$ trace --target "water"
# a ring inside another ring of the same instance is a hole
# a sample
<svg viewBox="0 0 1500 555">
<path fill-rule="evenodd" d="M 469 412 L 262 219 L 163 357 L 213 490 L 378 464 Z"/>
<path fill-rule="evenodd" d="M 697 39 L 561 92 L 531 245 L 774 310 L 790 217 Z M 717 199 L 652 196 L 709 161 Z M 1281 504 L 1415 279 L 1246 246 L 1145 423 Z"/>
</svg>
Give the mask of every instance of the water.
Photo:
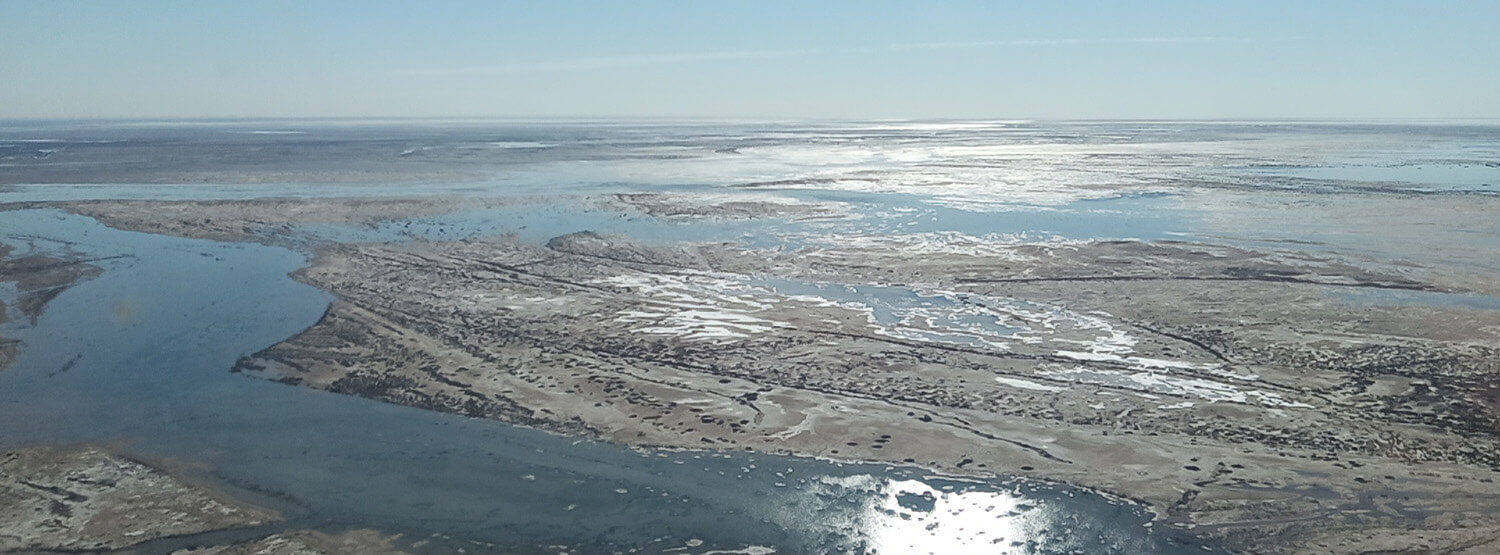
<svg viewBox="0 0 1500 555">
<path fill-rule="evenodd" d="M 1357 289 L 1341 287 L 1328 287 L 1324 291 L 1334 299 L 1350 305 L 1363 307 L 1374 306 L 1419 306 L 1476 310 L 1500 310 L 1500 297 L 1466 293 L 1454 293 L 1390 289 Z"/>
<path fill-rule="evenodd" d="M 0 375 L 0 447 L 45 443 L 124 441 L 130 451 L 202 465 L 225 484 L 286 495 L 281 505 L 298 528 L 374 527 L 415 539 L 436 537 L 434 552 L 487 543 L 522 552 L 563 544 L 586 552 L 738 549 L 771 544 L 785 552 L 903 551 L 918 545 L 935 552 L 1173 552 L 1175 532 L 1156 526 L 1134 507 L 1079 490 L 1014 479 L 963 481 L 909 469 L 750 454 L 638 451 L 237 376 L 227 372 L 235 361 L 315 323 L 330 297 L 285 276 L 307 263 L 303 253 L 257 245 L 176 239 L 111 230 L 86 219 L 50 211 L 0 212 L 0 241 L 103 258 L 104 273 L 59 295 L 35 325 L 12 320 L 0 333 L 26 341 L 21 360 Z M 256 122 L 216 127 L 19 124 L 0 131 L 0 162 L 12 173 L 37 165 L 67 173 L 61 157 L 100 152 L 79 181 L 130 180 L 110 144 L 171 144 L 183 161 L 259 152 L 275 155 L 254 164 L 292 164 L 303 149 L 329 149 L 307 160 L 411 156 L 439 168 L 483 158 L 485 179 L 398 184 L 0 185 L 0 202 L 113 199 L 194 200 L 432 195 L 552 197 L 553 202 L 425 217 L 364 227 L 303 224 L 290 229 L 291 244 L 424 239 L 443 240 L 512 233 L 534 243 L 577 230 L 624 234 L 645 242 L 733 241 L 784 250 L 865 238 L 959 234 L 981 242 L 1048 239 L 1209 239 L 1214 242 L 1318 238 L 1324 251 L 1398 260 L 1432 251 L 1433 241 L 1389 241 L 1433 233 L 1429 221 L 1402 227 L 1386 217 L 1324 217 L 1318 204 L 1293 194 L 1283 205 L 1257 188 L 1244 212 L 1199 182 L 1324 191 L 1315 181 L 1339 182 L 1338 193 L 1378 188 L 1468 194 L 1489 192 L 1500 150 L 1500 130 L 1492 126 L 1410 127 L 1344 125 L 981 122 L 970 125 L 910 124 L 721 125 L 576 122 L 563 125 L 439 126 Z M 1025 331 L 958 298 L 899 287 L 764 281 L 748 285 L 863 305 L 880 327 L 961 343 L 1005 340 Z M 591 208 L 577 198 L 623 192 L 739 193 L 752 192 L 831 204 L 843 211 L 838 218 L 758 221 L 664 220 Z M 1345 301 L 1492 308 L 1492 299 L 1405 292 L 1349 293 Z M 1494 249 L 1491 229 L 1466 219 L 1439 229 L 1474 237 L 1472 253 Z"/>
<path fill-rule="evenodd" d="M 949 343 L 979 347 L 994 347 L 1002 340 L 1015 337 L 1031 328 L 1007 324 L 1015 321 L 1011 311 L 998 311 L 993 307 L 986 306 L 984 302 L 1009 302 L 1014 300 L 982 297 L 976 300 L 973 295 L 935 292 L 925 293 L 906 286 L 884 285 L 856 285 L 837 283 L 818 283 L 763 276 L 748 280 L 747 286 L 768 290 L 778 295 L 808 297 L 832 302 L 867 313 L 872 325 L 876 326 L 884 333 L 912 340 Z M 1030 303 L 1014 301 L 1019 309 L 1039 309 Z"/>
<path fill-rule="evenodd" d="M 691 239 L 699 241 L 733 241 L 756 247 L 800 247 L 783 232 L 791 226 L 788 222 L 773 219 L 753 221 L 699 220 L 673 221 L 616 211 L 587 208 L 576 202 L 563 200 L 544 204 L 531 204 L 462 211 L 379 223 L 373 226 L 357 226 L 309 223 L 293 225 L 293 239 L 302 241 L 351 243 L 364 242 L 399 242 L 418 238 L 433 241 L 449 241 L 508 234 L 533 243 L 544 243 L 555 237 L 585 231 L 629 236 L 633 240 L 651 244 L 673 243 Z"/>
<path fill-rule="evenodd" d="M 1354 182 L 1371 185 L 1386 186 L 1399 190 L 1431 192 L 1487 192 L 1500 193 L 1500 163 L 1423 163 L 1392 165 L 1349 165 L 1285 168 L 1265 170 L 1268 174 L 1300 177 L 1312 179 Z"/>
<path fill-rule="evenodd" d="M 313 223 L 263 227 L 259 232 L 286 238 L 293 242 L 400 242 L 418 238 L 433 241 L 451 241 L 509 234 L 538 245 L 558 236 L 585 231 L 621 235 L 646 244 L 666 244 L 686 241 L 738 243 L 746 247 L 791 250 L 825 242 L 829 238 L 854 236 L 881 237 L 908 234 L 957 233 L 978 237 L 999 235 L 1012 238 L 1123 239 L 1156 240 L 1190 236 L 1190 219 L 1173 195 L 1134 195 L 1078 201 L 1059 207 L 1030 207 L 1002 212 L 973 212 L 927 203 L 922 196 L 791 191 L 797 200 L 840 203 L 842 215 L 800 220 L 774 217 L 751 220 L 730 220 L 707 218 L 665 219 L 601 208 L 590 208 L 576 198 L 559 198 L 547 203 L 527 203 L 381 222 L 371 226 Z"/>
<path fill-rule="evenodd" d="M 34 327 L 12 322 L 1 331 L 26 343 L 18 362 L 0 375 L 0 448 L 42 443 L 125 442 L 129 451 L 204 465 L 225 484 L 288 496 L 284 507 L 294 525 L 330 530 L 364 526 L 436 541 L 429 548 L 443 551 L 472 540 L 501 549 L 532 551 L 544 545 L 566 545 L 589 553 L 636 548 L 655 553 L 692 546 L 689 552 L 771 545 L 783 552 L 905 551 L 910 548 L 1023 553 L 1107 552 L 1134 553 L 1188 550 L 1171 531 L 1143 526 L 1149 518 L 1137 508 L 1077 489 L 1009 478 L 974 481 L 932 476 L 921 470 L 753 454 L 641 451 L 242 377 L 227 371 L 238 358 L 290 336 L 316 321 L 329 300 L 328 294 L 290 280 L 286 274 L 307 263 L 302 254 L 279 248 L 157 236 L 109 229 L 91 220 L 51 210 L 7 212 L 0 222 L 0 238 L 18 244 L 25 235 L 93 257 L 128 256 L 103 262 L 104 272 L 56 297 Z"/>
<path fill-rule="evenodd" d="M 1057 205 L 1007 204 L 999 211 L 994 204 L 978 210 L 959 208 L 933 202 L 928 195 L 808 190 L 788 190 L 789 195 L 800 200 L 840 203 L 850 209 L 853 219 L 809 222 L 788 231 L 836 236 L 860 235 L 871 236 L 954 232 L 972 236 L 998 235 L 1065 238 L 1069 239 L 1156 240 L 1179 238 L 1193 234 L 1195 216 L 1181 207 L 1180 196 L 1172 194 L 1123 194 L 1101 198 L 1081 199 Z"/>
</svg>

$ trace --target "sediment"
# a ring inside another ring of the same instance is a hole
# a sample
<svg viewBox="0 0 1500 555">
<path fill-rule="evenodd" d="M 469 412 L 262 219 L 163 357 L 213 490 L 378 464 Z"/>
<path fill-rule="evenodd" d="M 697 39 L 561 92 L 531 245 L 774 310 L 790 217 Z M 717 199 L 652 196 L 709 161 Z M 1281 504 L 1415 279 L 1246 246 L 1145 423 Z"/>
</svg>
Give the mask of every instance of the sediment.
<svg viewBox="0 0 1500 555">
<path fill-rule="evenodd" d="M 333 534 L 310 530 L 285 530 L 231 544 L 217 545 L 209 538 L 216 532 L 238 530 L 251 534 L 283 518 L 274 511 L 239 501 L 210 486 L 163 469 L 161 464 L 145 462 L 96 445 L 28 447 L 0 453 L 0 553 L 69 553 L 136 552 L 164 541 L 192 544 L 203 541 L 198 547 L 174 550 L 174 554 L 224 555 L 257 554 L 290 555 L 351 555 L 367 553 L 391 554 L 403 552 L 394 546 L 398 538 L 370 530 L 351 530 Z"/>
<path fill-rule="evenodd" d="M 97 263 L 101 261 L 65 254 L 44 254 L 36 253 L 15 257 L 6 256 L 13 250 L 5 245 L 0 245 L 0 282 L 14 282 L 15 296 L 8 307 L 4 299 L 0 299 L 0 324 L 8 323 L 13 313 L 33 325 L 51 301 L 65 290 L 79 282 L 95 277 L 101 270 Z M 15 361 L 22 346 L 18 340 L 0 336 L 0 370 L 4 370 Z"/>
<path fill-rule="evenodd" d="M 320 322 L 297 336 L 240 361 L 234 371 L 281 382 L 639 446 L 750 451 L 917 465 L 957 474 L 1010 474 L 1071 483 L 1127 497 L 1149 506 L 1163 521 L 1238 549 L 1264 553 L 1350 553 L 1410 550 L 1485 552 L 1500 538 L 1499 443 L 1500 311 L 1407 300 L 1399 295 L 1461 295 L 1472 278 L 1443 281 L 1303 252 L 1259 250 L 1190 242 L 1064 241 L 936 250 L 891 239 L 768 252 L 720 242 L 646 246 L 621 237 L 579 232 L 538 245 L 503 237 L 443 243 L 320 245 L 314 263 L 294 277 L 338 295 Z M 186 235 L 219 233 L 164 214 L 143 222 L 116 214 L 109 224 Z M 882 295 L 916 298 L 912 306 L 897 307 Z"/>
<path fill-rule="evenodd" d="M 0 454 L 0 548 L 0 552 L 35 551 L 61 551 L 76 552 L 118 550 L 158 538 L 196 534 L 216 530 L 260 525 L 279 518 L 274 512 L 241 503 L 137 461 L 94 447 L 30 447 Z"/>
</svg>

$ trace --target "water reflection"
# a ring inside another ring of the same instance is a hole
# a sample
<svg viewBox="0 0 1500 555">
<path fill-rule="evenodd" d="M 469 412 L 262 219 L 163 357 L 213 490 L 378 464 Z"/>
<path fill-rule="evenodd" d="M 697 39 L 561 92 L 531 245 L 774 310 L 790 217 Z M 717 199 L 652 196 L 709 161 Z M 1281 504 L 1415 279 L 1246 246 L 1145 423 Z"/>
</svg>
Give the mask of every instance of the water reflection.
<svg viewBox="0 0 1500 555">
<path fill-rule="evenodd" d="M 1493 192 L 1495 187 L 1500 187 L 1500 167 L 1483 163 L 1406 163 L 1402 164 L 1381 163 L 1373 164 L 1321 166 L 1267 169 L 1263 173 L 1322 180 L 1353 182 L 1368 185 L 1380 185 L 1392 188 L 1421 191 L 1474 192 Z"/>
<path fill-rule="evenodd" d="M 1134 505 L 1102 500 L 1096 495 L 1066 486 L 1019 480 L 973 481 L 932 476 L 910 469 L 887 468 L 877 472 L 814 476 L 795 485 L 796 489 L 781 499 L 779 524 L 801 536 L 820 540 L 806 547 L 813 551 L 882 554 L 940 553 L 1052 554 L 1069 553 L 1180 553 L 1204 551 L 1183 537 L 1145 533 L 1151 527 L 1149 515 Z"/>
<path fill-rule="evenodd" d="M 923 551 L 941 553 L 974 552 L 979 549 L 1000 545 L 1017 547 L 1025 545 L 1028 532 L 1037 527 L 1031 505 L 1023 505 L 1020 499 L 1007 492 L 944 492 L 914 479 L 887 482 L 881 504 L 868 514 L 871 521 L 871 544 L 875 550 L 888 553 Z"/>
</svg>

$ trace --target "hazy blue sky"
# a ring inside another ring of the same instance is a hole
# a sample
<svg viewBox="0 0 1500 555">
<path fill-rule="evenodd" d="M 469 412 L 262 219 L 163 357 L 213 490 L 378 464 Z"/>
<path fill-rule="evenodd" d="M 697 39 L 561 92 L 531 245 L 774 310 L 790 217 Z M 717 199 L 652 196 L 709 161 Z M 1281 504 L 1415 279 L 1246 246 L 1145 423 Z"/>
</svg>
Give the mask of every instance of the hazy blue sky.
<svg viewBox="0 0 1500 555">
<path fill-rule="evenodd" d="M 1387 2 L 1243 1 L 1122 2 L 628 1 L 429 2 L 425 1 L 193 1 L 67 2 L 0 0 L 0 117 L 449 116 L 670 116 L 880 118 L 979 117 L 1010 118 L 1378 118 L 1500 117 L 1500 0 Z"/>
</svg>

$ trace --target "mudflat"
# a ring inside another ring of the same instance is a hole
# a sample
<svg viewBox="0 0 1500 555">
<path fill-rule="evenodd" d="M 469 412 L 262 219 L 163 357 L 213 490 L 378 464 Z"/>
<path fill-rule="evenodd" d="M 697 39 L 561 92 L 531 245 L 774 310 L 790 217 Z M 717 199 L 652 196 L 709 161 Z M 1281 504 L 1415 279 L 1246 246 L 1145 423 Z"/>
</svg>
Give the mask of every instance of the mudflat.
<svg viewBox="0 0 1500 555">
<path fill-rule="evenodd" d="M 537 244 L 506 236 L 455 241 L 320 245 L 313 265 L 294 276 L 339 296 L 315 327 L 240 362 L 234 371 L 292 384 L 640 446 L 753 451 L 921 465 L 948 473 L 1015 474 L 1091 487 L 1145 503 L 1168 524 L 1257 553 L 1434 549 L 1484 551 L 1500 536 L 1493 375 L 1500 370 L 1500 311 L 1472 305 L 1488 297 L 1423 272 L 1402 272 L 1314 254 L 1177 241 L 1055 241 L 969 249 L 899 241 L 766 250 L 730 243 L 643 244 L 624 237 L 584 232 Z M 161 211 L 220 210 L 177 202 L 139 211 L 156 231 L 223 236 Z M 112 212 L 111 225 L 135 227 L 124 210 Z M 249 200 L 234 210 L 270 217 Z M 705 212 L 699 198 L 681 212 Z M 263 233 L 240 239 L 279 241 Z"/>
<path fill-rule="evenodd" d="M 0 551 L 66 551 L 73 552 L 118 550 L 159 538 L 196 534 L 230 528 L 257 526 L 279 518 L 274 512 L 247 505 L 165 473 L 157 468 L 92 447 L 32 447 L 0 454 L 0 511 L 3 530 L 0 534 Z"/>
<path fill-rule="evenodd" d="M 63 552 L 158 552 L 165 548 L 152 542 L 169 540 L 175 544 L 199 545 L 170 552 L 188 554 L 246 554 L 307 555 L 377 553 L 398 553 L 392 538 L 370 530 L 354 530 L 333 534 L 310 530 L 287 530 L 256 537 L 255 528 L 269 528 L 282 517 L 274 511 L 236 500 L 212 487 L 164 470 L 161 466 L 129 458 L 102 447 L 85 445 L 32 447 L 0 453 L 0 553 Z M 245 528 L 254 539 L 217 545 L 212 533 Z"/>
<path fill-rule="evenodd" d="M 930 468 L 950 476 L 1012 476 L 1069 483 L 1140 503 L 1157 515 L 1151 526 L 1202 536 L 1209 547 L 1258 553 L 1491 552 L 1499 543 L 1496 440 L 1500 437 L 1500 278 L 1493 126 L 1192 123 L 990 123 L 939 129 L 924 125 L 695 125 L 640 128 L 579 123 L 523 128 L 360 126 L 265 136 L 248 124 L 200 129 L 57 128 L 12 148 L 3 209 L 63 209 L 127 231 L 288 247 L 311 262 L 292 277 L 334 295 L 321 320 L 284 341 L 288 327 L 213 364 L 242 375 L 468 417 L 490 419 L 636 447 L 784 454 Z M 90 266 L 129 271 L 130 261 L 83 261 L 62 244 L 29 250 L 31 230 L 11 225 L 0 283 L 9 330 L 22 330 L 60 290 L 89 278 Z M 327 549 L 365 535 L 266 530 L 225 550 Z M 208 279 L 227 245 L 181 245 Z M 310 322 L 325 298 L 309 296 L 302 321 Z M 51 215 L 31 210 L 26 225 L 44 227 Z"/>
<path fill-rule="evenodd" d="M 15 257 L 11 247 L 0 244 L 0 285 L 10 282 L 13 295 L 0 295 L 0 324 L 5 324 L 13 317 L 28 320 L 34 324 L 50 301 L 73 284 L 85 280 L 98 274 L 100 268 L 77 256 L 57 256 L 39 253 L 30 253 Z M 18 340 L 0 336 L 0 370 L 5 370 L 16 358 L 21 345 Z"/>
</svg>

